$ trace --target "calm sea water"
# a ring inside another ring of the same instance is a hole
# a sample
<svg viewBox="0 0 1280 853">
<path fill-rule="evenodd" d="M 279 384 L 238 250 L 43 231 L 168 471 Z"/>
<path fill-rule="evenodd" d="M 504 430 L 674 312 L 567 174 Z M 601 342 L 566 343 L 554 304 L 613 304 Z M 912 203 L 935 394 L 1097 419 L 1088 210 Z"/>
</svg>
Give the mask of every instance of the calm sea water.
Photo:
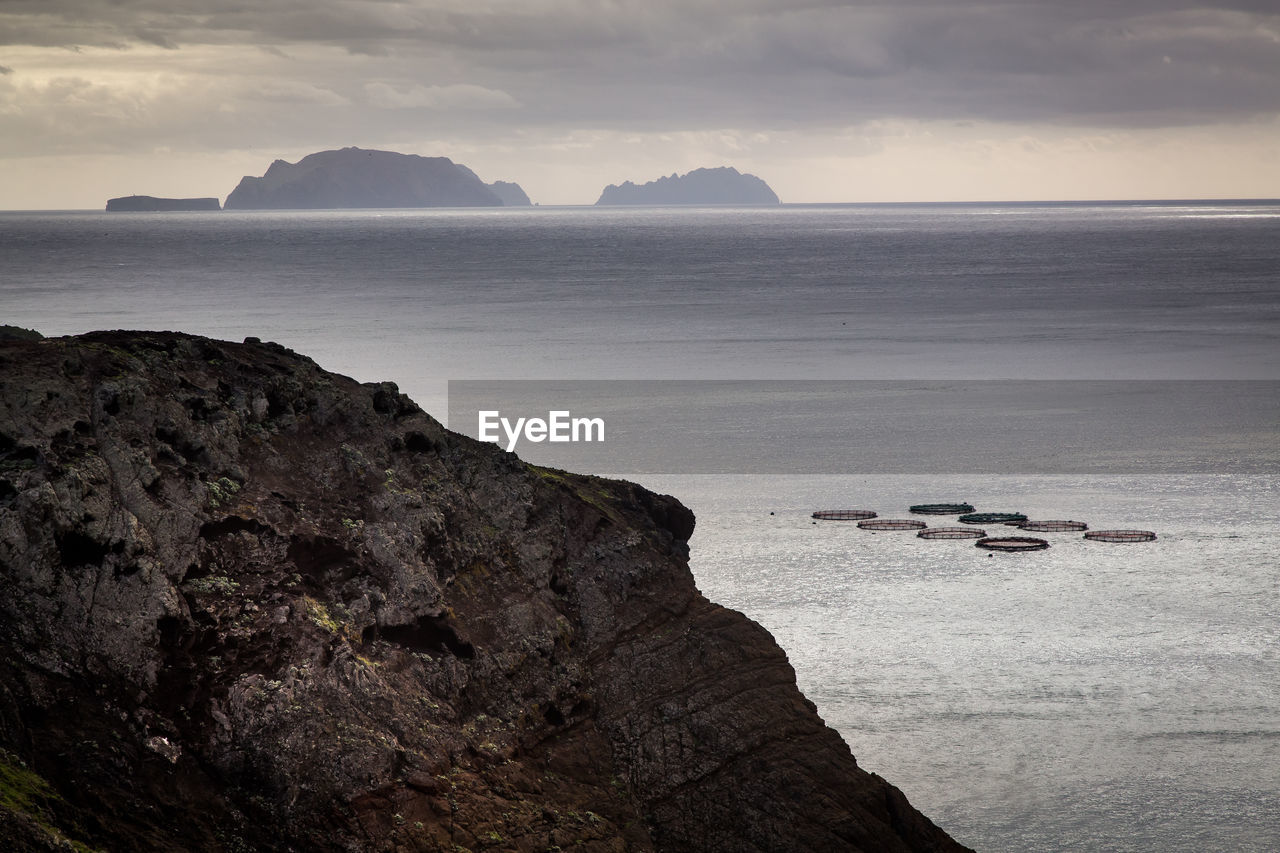
<svg viewBox="0 0 1280 853">
<path fill-rule="evenodd" d="M 1280 375 L 1280 206 L 1163 204 L 1116 206 L 787 207 L 765 210 L 534 210 L 200 214 L 0 213 L 0 320 L 54 335 L 104 328 L 169 328 L 236 340 L 248 335 L 276 340 L 362 381 L 390 379 L 442 418 L 448 379 L 1277 379 Z M 966 844 L 988 851 L 1280 850 L 1280 518 L 1275 454 L 1277 425 L 1263 420 L 1219 443 L 1204 443 L 1183 471 L 1161 446 L 1117 473 L 1018 472 L 991 463 L 960 475 L 946 463 L 947 447 L 918 422 L 911 433 L 920 450 L 905 472 L 835 475 L 645 475 L 642 482 L 681 497 L 699 516 L 692 567 L 705 593 L 765 624 L 788 652 L 804 689 L 866 767 L 897 783 L 918 806 Z M 969 545 L 811 522 L 812 509 L 859 505 L 900 516 L 913 503 L 962 499 L 981 507 L 1158 531 L 1156 543 L 1108 546 L 1057 533 L 1045 553 L 989 556 Z M 902 453 L 903 434 L 880 418 L 848 450 L 881 461 Z M 1101 455 L 1122 444 L 1115 417 L 1086 418 L 1072 427 Z M 1239 383 L 1208 392 L 1205 405 L 1231 408 L 1236 386 L 1272 398 L 1275 386 Z M 926 413 L 942 426 L 974 417 L 972 404 Z M 1240 408 L 1266 414 L 1280 401 L 1255 399 Z"/>
<path fill-rule="evenodd" d="M 1280 593 L 1280 488 L 1274 475 L 1046 476 L 918 475 L 648 477 L 646 485 L 680 495 L 701 513 L 692 544 L 699 585 L 709 597 L 751 615 L 775 635 L 797 670 L 799 685 L 849 743 L 861 765 L 892 780 L 929 816 L 966 844 L 985 851 L 1262 851 L 1280 850 Z M 966 499 L 985 509 L 1088 521 L 1092 527 L 1157 530 L 1156 542 L 1124 545 L 1087 542 L 1077 534 L 1035 534 L 1053 542 L 1043 553 L 989 555 L 966 541 L 922 541 L 910 533 L 860 531 L 851 524 L 811 521 L 812 508 L 858 506 L 901 518 L 913 502 Z"/>
</svg>

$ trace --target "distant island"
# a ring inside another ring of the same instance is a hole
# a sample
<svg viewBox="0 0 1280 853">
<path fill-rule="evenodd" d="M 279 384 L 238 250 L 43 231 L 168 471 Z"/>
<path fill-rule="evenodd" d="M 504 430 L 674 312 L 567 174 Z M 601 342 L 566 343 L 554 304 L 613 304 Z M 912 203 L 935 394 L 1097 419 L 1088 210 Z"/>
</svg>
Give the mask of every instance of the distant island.
<svg viewBox="0 0 1280 853">
<path fill-rule="evenodd" d="M 162 198 L 143 195 L 133 195 L 124 197 L 108 199 L 105 210 L 115 212 L 150 212 L 197 211 L 216 211 L 221 209 L 218 198 Z"/>
<path fill-rule="evenodd" d="M 496 181 L 487 185 L 502 200 L 505 206 L 530 206 L 532 202 L 517 182 Z"/>
<path fill-rule="evenodd" d="M 430 157 L 348 147 L 314 153 L 293 164 L 280 160 L 274 161 L 262 177 L 245 176 L 226 200 L 224 209 L 332 209 L 377 208 L 467 207 L 529 205 L 529 199 L 517 184 L 504 182 L 486 184 L 471 170 L 444 157 Z"/>
<path fill-rule="evenodd" d="M 781 201 L 765 181 L 753 175 L 741 173 L 731 167 L 713 168 L 700 168 L 683 175 L 674 174 L 640 185 L 628 181 L 620 185 L 610 185 L 604 189 L 596 205 L 704 205 L 711 204 L 776 205 Z"/>
</svg>

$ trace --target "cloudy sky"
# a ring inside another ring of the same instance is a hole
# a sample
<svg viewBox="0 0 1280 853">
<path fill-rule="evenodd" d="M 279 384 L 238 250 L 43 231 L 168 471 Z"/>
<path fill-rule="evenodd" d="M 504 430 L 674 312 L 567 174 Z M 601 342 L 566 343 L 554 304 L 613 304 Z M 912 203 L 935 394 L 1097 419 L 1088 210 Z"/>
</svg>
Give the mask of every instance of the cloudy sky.
<svg viewBox="0 0 1280 853">
<path fill-rule="evenodd" d="M 896 0 L 887 3 L 843 0 L 0 0 L 0 209 L 97 208 L 116 195 L 226 196 L 244 174 L 261 174 L 272 160 L 348 145 L 452 157 L 490 180 L 516 180 L 541 204 L 593 203 L 606 183 L 645 180 L 702 166 L 731 165 L 762 176 L 788 202 L 1097 198 L 1280 197 L 1280 5 L 1274 0 L 1003 0 Z"/>
</svg>

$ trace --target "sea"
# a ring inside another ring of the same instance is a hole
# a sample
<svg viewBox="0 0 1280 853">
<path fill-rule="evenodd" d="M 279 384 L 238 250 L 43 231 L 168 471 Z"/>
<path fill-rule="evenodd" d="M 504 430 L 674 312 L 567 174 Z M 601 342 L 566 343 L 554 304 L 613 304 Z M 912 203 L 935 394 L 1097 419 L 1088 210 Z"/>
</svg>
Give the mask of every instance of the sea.
<svg viewBox="0 0 1280 853">
<path fill-rule="evenodd" d="M 0 321 L 57 336 L 101 329 L 172 329 L 230 340 L 273 339 L 359 381 L 392 381 L 442 421 L 450 418 L 452 389 L 479 382 L 589 383 L 615 401 L 657 388 L 664 405 L 634 405 L 650 418 L 623 454 L 556 457 L 559 467 L 632 479 L 681 499 L 698 517 L 689 559 L 701 591 L 766 626 L 789 656 L 800 687 L 868 770 L 886 777 L 954 838 L 980 851 L 1280 851 L 1280 202 L 1187 202 L 1083 204 L 789 205 L 765 208 L 575 208 L 178 213 L 0 212 Z M 1121 544 L 1085 540 L 1079 533 L 1043 533 L 1049 549 L 1011 554 L 811 518 L 816 509 L 862 508 L 905 519 L 914 503 L 952 502 L 1105 528 L 1151 530 L 1155 541 Z M 515 451 L 536 461 L 548 447 L 530 444 Z"/>
</svg>

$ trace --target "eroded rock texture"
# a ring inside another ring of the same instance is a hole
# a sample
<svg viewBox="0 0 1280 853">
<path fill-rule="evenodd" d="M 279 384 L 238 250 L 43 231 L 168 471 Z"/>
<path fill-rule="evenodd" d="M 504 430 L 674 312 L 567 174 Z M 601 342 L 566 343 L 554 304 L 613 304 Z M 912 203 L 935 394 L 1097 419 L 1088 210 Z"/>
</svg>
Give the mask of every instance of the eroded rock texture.
<svg viewBox="0 0 1280 853">
<path fill-rule="evenodd" d="M 109 850 L 524 851 L 961 850 L 880 778 L 865 772 L 797 690 L 787 659 L 761 627 L 699 595 L 686 565 L 693 515 L 674 500 L 628 484 L 533 468 L 499 449 L 450 434 L 389 384 L 359 385 L 272 343 L 229 344 L 169 333 L 98 333 L 80 338 L 0 342 L 0 848 Z"/>
</svg>

